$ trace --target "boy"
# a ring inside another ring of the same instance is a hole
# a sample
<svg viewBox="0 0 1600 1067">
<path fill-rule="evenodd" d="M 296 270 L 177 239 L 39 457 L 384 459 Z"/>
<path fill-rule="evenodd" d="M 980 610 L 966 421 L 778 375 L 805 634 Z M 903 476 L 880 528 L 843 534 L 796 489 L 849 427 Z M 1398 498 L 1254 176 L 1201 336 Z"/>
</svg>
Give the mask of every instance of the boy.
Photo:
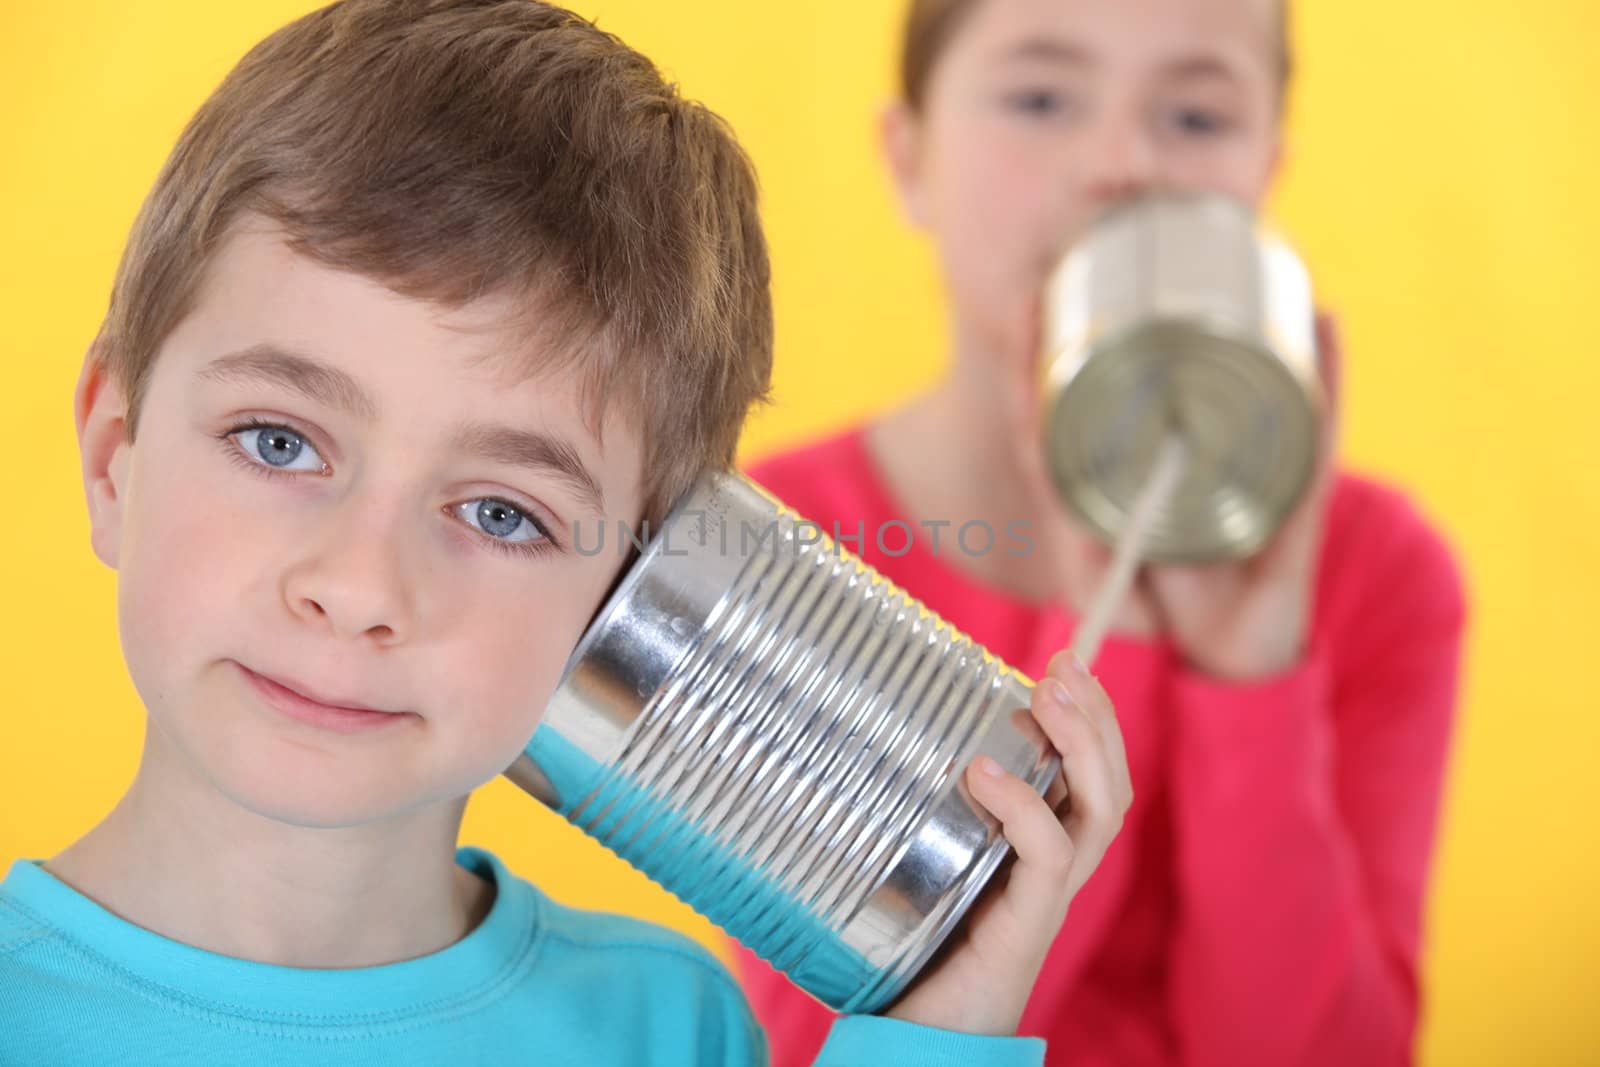
<svg viewBox="0 0 1600 1067">
<path fill-rule="evenodd" d="M 300 19 L 253 48 L 189 124 L 135 225 L 104 322 L 78 380 L 76 415 L 95 554 L 117 570 L 124 656 L 149 718 L 140 770 L 126 795 L 98 826 L 48 862 L 16 861 L 0 889 L 0 1060 L 9 1063 L 438 1062 L 745 1063 L 765 1058 L 761 1036 L 728 974 L 685 939 L 634 921 L 559 908 L 483 850 L 455 846 L 467 794 L 515 760 L 621 559 L 571 550 L 576 522 L 659 519 L 699 473 L 729 464 L 744 411 L 767 390 L 771 343 L 767 264 L 750 167 L 718 119 L 677 97 L 647 61 L 572 14 L 529 0 L 344 0 Z M 1038 1063 L 1041 1044 L 1011 1037 L 1050 933 L 1109 842 L 1131 798 L 1111 704 L 1089 676 L 1058 659 L 1033 711 L 1063 756 L 1074 795 L 1065 823 L 1021 781 L 971 768 L 965 780 L 1015 844 L 1018 863 L 948 956 L 881 1019 L 848 1019 L 823 1059 Z"/>
</svg>

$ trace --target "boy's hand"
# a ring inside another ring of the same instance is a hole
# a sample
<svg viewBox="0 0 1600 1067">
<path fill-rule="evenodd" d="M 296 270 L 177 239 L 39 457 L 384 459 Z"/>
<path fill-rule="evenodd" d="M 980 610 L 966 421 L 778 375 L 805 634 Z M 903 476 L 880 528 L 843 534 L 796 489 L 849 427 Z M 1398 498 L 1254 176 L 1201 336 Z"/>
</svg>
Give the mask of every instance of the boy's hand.
<svg viewBox="0 0 1600 1067">
<path fill-rule="evenodd" d="M 1014 1035 L 1034 983 L 1074 895 L 1098 865 L 1133 800 L 1123 741 L 1111 702 L 1103 688 L 1064 651 L 1055 656 L 1033 690 L 1032 714 L 1061 757 L 1070 793 L 1053 791 L 1048 800 L 1019 778 L 1003 773 L 996 777 L 984 767 L 999 768 L 984 756 L 965 770 L 965 782 L 973 798 L 999 820 L 1016 856 L 977 902 L 938 963 L 885 1013 L 893 1017 L 942 1029 L 989 1035 Z"/>
<path fill-rule="evenodd" d="M 1191 566 L 1144 566 L 1114 620 L 1112 630 L 1142 636 L 1167 635 L 1192 669 L 1220 678 L 1241 681 L 1270 676 L 1293 667 L 1302 658 L 1309 633 L 1316 563 L 1327 502 L 1335 481 L 1335 435 L 1341 351 L 1333 318 L 1322 313 L 1315 324 L 1327 405 L 1316 471 L 1304 497 L 1268 543 L 1256 555 L 1241 561 Z M 1028 366 L 1031 377 L 1014 389 L 1016 424 L 1027 429 L 1016 440 L 1017 459 L 1039 515 L 1047 517 L 1041 540 L 1061 579 L 1054 596 L 1081 614 L 1087 609 L 1109 568 L 1111 549 L 1071 518 L 1051 483 L 1041 448 L 1036 361 Z"/>
</svg>

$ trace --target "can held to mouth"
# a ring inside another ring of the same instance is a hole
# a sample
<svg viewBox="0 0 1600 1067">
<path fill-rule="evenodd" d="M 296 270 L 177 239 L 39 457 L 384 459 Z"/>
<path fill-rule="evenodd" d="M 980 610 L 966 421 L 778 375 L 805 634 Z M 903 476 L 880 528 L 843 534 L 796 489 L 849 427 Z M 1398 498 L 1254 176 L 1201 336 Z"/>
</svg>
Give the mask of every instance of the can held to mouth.
<svg viewBox="0 0 1600 1067">
<path fill-rule="evenodd" d="M 1315 311 L 1309 274 L 1290 246 L 1257 223 L 1248 206 L 1220 194 L 1161 191 L 1126 202 L 1103 215 L 1067 253 L 1048 280 L 1044 296 L 1042 430 L 1046 463 L 1060 498 L 1104 541 L 1115 542 L 1164 443 L 1176 437 L 1185 455 L 1181 482 L 1153 518 L 1143 556 L 1155 562 L 1204 562 L 1249 557 L 1263 546 L 1299 502 L 1316 469 L 1325 404 L 1315 341 Z"/>
<path fill-rule="evenodd" d="M 678 504 L 609 597 L 575 650 L 535 735 L 505 775 L 776 966 L 817 999 L 840 1013 L 872 1013 L 888 1005 L 908 986 L 967 911 L 1010 849 L 997 824 L 967 793 L 962 771 L 982 753 L 1044 793 L 1060 771 L 1059 759 L 1030 715 L 1032 682 L 963 635 L 749 480 L 731 471 L 703 478 Z"/>
</svg>

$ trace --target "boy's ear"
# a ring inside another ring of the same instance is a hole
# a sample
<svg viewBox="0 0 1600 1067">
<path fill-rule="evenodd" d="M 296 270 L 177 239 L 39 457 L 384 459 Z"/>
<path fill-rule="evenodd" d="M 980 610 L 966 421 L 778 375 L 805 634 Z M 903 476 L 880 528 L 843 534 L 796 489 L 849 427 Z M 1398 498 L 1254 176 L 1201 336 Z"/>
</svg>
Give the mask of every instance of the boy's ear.
<svg viewBox="0 0 1600 1067">
<path fill-rule="evenodd" d="M 122 387 L 105 369 L 97 340 L 87 352 L 75 391 L 74 412 L 81 459 L 81 466 L 91 525 L 91 545 L 99 559 L 114 569 L 118 566 L 123 503 L 128 478 L 129 442 L 126 435 L 126 404 Z"/>
<path fill-rule="evenodd" d="M 889 168 L 901 208 L 910 222 L 919 228 L 928 226 L 928 216 L 920 168 L 921 140 L 921 127 L 917 116 L 905 101 L 897 100 L 884 108 L 880 115 L 879 128 L 881 148 Z"/>
</svg>

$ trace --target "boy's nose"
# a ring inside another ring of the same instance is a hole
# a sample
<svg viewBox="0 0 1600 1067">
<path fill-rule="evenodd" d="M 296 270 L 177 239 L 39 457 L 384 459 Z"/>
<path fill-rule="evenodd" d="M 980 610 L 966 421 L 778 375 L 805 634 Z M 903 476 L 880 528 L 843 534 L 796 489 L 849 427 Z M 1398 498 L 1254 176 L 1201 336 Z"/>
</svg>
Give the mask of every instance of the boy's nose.
<svg viewBox="0 0 1600 1067">
<path fill-rule="evenodd" d="M 325 626 L 337 637 L 350 639 L 365 636 L 382 645 L 396 644 L 408 638 L 414 611 L 415 593 L 407 576 L 402 537 L 396 523 L 380 521 L 373 511 L 351 506 L 313 532 L 302 543 L 304 550 L 283 575 L 283 594 L 291 612 L 311 624 Z"/>
</svg>

